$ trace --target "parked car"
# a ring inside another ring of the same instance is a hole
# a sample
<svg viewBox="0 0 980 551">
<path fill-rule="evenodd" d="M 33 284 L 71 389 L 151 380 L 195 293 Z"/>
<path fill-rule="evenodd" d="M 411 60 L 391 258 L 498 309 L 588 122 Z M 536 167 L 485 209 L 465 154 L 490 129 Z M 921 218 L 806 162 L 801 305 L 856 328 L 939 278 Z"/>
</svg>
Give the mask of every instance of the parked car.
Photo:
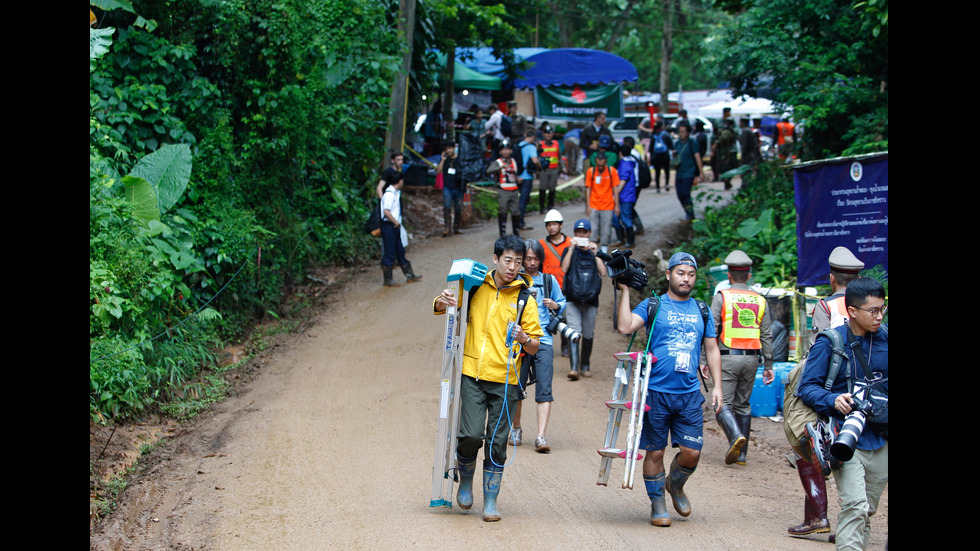
<svg viewBox="0 0 980 551">
<path fill-rule="evenodd" d="M 630 113 L 622 120 L 609 122 L 609 128 L 617 142 L 622 142 L 622 137 L 631 136 L 639 141 L 639 126 L 642 121 L 649 118 L 648 113 Z M 705 117 L 697 116 L 696 119 L 703 122 L 710 145 L 713 135 L 713 124 Z M 677 114 L 671 113 L 663 116 L 665 127 L 669 132 L 672 125 L 677 118 Z"/>
</svg>

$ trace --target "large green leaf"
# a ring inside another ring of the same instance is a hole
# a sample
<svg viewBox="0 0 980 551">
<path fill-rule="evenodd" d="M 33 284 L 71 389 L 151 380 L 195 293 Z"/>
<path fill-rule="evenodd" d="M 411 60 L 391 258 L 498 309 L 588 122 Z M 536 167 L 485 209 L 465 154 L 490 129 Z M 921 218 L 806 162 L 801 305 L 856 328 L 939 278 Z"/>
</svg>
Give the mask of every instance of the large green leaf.
<svg viewBox="0 0 980 551">
<path fill-rule="evenodd" d="M 159 220 L 160 214 L 157 197 L 152 185 L 145 180 L 131 175 L 128 175 L 122 178 L 122 182 L 125 186 L 125 197 L 133 205 L 135 217 L 147 223 L 154 220 Z"/>
<path fill-rule="evenodd" d="M 157 194 L 160 214 L 166 212 L 178 201 L 185 190 L 190 178 L 192 163 L 192 158 L 189 145 L 185 144 L 164 145 L 158 150 L 141 158 L 130 174 L 152 183 Z"/>
<path fill-rule="evenodd" d="M 105 29 L 90 29 L 90 60 L 98 59 L 108 52 L 111 42 L 111 36 L 115 29 L 110 27 Z"/>
</svg>

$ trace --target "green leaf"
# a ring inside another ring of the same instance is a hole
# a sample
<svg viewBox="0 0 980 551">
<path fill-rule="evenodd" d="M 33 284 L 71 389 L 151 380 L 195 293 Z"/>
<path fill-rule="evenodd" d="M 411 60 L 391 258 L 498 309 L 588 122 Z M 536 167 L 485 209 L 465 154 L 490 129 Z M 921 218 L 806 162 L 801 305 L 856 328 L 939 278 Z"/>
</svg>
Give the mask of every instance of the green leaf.
<svg viewBox="0 0 980 551">
<path fill-rule="evenodd" d="M 185 190 L 190 178 L 192 164 L 190 148 L 188 144 L 164 145 L 158 150 L 141 158 L 133 169 L 130 175 L 138 177 L 153 183 L 158 196 L 159 206 L 159 212 L 166 212 L 178 201 Z"/>
<path fill-rule="evenodd" d="M 90 60 L 98 59 L 108 52 L 111 42 L 111 36 L 116 29 L 110 27 L 103 29 L 90 29 Z"/>
<path fill-rule="evenodd" d="M 134 215 L 140 220 L 147 223 L 154 220 L 159 221 L 160 214 L 157 197 L 152 185 L 145 180 L 131 175 L 127 175 L 121 179 L 125 187 L 125 197 L 131 204 L 134 211 Z"/>
</svg>

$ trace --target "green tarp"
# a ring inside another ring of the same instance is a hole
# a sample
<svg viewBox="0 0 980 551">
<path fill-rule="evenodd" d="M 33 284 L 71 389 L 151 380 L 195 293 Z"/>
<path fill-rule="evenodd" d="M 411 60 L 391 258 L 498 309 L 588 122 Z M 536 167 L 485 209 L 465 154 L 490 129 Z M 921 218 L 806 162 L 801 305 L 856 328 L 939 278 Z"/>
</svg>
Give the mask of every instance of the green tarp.
<svg viewBox="0 0 980 551">
<path fill-rule="evenodd" d="M 454 68 L 454 88 L 459 89 L 502 90 L 502 82 L 500 78 L 477 72 L 456 61 Z M 445 54 L 441 52 L 436 52 L 437 61 L 440 67 L 445 67 Z"/>
</svg>

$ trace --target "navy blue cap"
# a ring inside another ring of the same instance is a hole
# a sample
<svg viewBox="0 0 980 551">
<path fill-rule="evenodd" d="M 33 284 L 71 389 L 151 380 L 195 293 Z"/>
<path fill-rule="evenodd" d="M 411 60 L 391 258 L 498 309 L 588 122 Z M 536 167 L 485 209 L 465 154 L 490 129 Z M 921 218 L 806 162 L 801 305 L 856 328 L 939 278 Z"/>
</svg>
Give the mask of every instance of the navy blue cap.
<svg viewBox="0 0 980 551">
<path fill-rule="evenodd" d="M 688 253 L 678 252 L 671 256 L 668 265 L 668 271 L 673 269 L 676 265 L 689 265 L 697 269 L 697 263 L 694 257 Z"/>
<path fill-rule="evenodd" d="M 585 219 L 580 219 L 576 221 L 573 229 L 584 229 L 591 232 L 591 225 L 589 220 Z"/>
</svg>

